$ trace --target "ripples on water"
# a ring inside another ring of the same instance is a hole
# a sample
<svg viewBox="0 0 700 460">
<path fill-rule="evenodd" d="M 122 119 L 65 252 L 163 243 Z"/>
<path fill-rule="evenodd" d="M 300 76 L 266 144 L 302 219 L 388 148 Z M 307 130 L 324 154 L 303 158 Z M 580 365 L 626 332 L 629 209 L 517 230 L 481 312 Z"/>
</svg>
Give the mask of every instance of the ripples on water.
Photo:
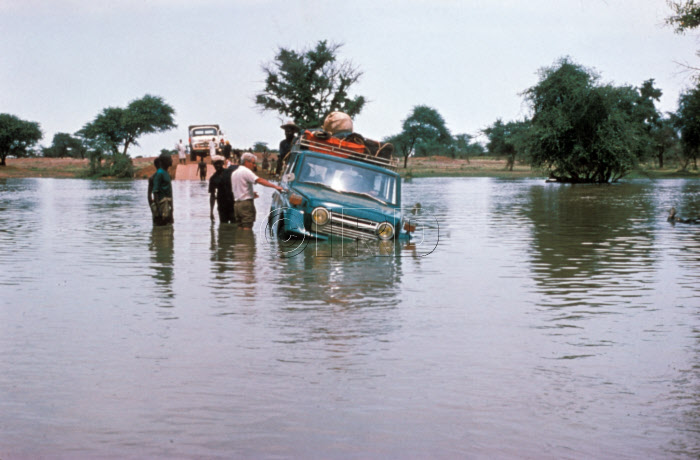
<svg viewBox="0 0 700 460">
<path fill-rule="evenodd" d="M 581 458 L 697 457 L 700 453 L 699 387 L 700 317 L 700 227 L 665 222 L 671 205 L 687 216 L 700 214 L 700 182 L 683 180 L 638 181 L 608 186 L 573 186 L 522 180 L 440 178 L 404 182 L 404 205 L 420 202 L 419 235 L 412 244 L 360 246 L 310 243 L 301 251 L 270 238 L 263 228 L 253 234 L 210 223 L 206 183 L 175 181 L 175 226 L 152 229 L 145 201 L 146 181 L 128 182 L 34 179 L 0 181 L 0 435 L 0 458 L 48 456 L 66 458 L 125 457 L 465 458 L 476 457 Z M 271 195 L 265 188 L 258 203 L 258 224 L 263 223 Z"/>
</svg>

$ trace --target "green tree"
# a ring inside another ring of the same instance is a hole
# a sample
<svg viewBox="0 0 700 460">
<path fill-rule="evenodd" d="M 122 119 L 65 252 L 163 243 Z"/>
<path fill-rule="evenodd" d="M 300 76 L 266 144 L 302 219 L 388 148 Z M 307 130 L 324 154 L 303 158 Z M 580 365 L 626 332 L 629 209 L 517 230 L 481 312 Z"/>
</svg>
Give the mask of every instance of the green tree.
<svg viewBox="0 0 700 460">
<path fill-rule="evenodd" d="M 258 141 L 260 142 L 256 142 L 252 148 L 253 153 L 254 152 L 265 152 L 269 150 L 266 142 L 262 142 Z"/>
<path fill-rule="evenodd" d="M 146 134 L 168 131 L 176 126 L 173 117 L 175 113 L 174 109 L 161 98 L 156 96 L 146 95 L 143 98 L 131 101 L 126 108 L 120 108 L 110 107 L 103 110 L 92 122 L 88 123 L 76 134 L 84 139 L 88 149 L 88 154 L 91 160 L 91 173 L 98 175 L 112 175 L 117 174 L 119 178 L 128 176 L 133 169 L 133 165 L 128 167 L 132 160 L 127 156 L 128 148 L 132 145 L 138 145 L 137 139 Z M 102 168 L 102 161 L 106 156 L 108 160 L 106 168 Z"/>
<path fill-rule="evenodd" d="M 42 134 L 39 123 L 22 120 L 14 115 L 4 113 L 0 115 L 0 166 L 6 166 L 6 157 L 12 155 L 18 157 L 26 156 L 31 148 L 42 138 Z"/>
<path fill-rule="evenodd" d="M 506 157 L 507 162 L 506 169 L 512 171 L 518 155 L 525 151 L 526 147 L 526 136 L 530 127 L 529 121 L 525 120 L 505 123 L 499 118 L 495 123 L 482 131 L 489 139 L 486 147 L 488 152 L 493 155 Z"/>
<path fill-rule="evenodd" d="M 424 105 L 414 106 L 411 113 L 402 123 L 402 132 L 384 140 L 395 145 L 395 149 L 404 157 L 404 168 L 407 167 L 408 159 L 412 154 L 423 156 L 445 153 L 449 153 L 449 149 L 453 141 L 451 133 L 447 127 L 444 119 L 437 110 Z"/>
<path fill-rule="evenodd" d="M 680 141 L 678 136 L 678 132 L 675 127 L 673 117 L 659 119 L 650 132 L 651 142 L 651 151 L 653 156 L 657 161 L 660 169 L 664 169 L 664 159 L 674 152 L 679 150 Z"/>
<path fill-rule="evenodd" d="M 349 61 L 338 62 L 336 54 L 343 44 L 328 44 L 326 40 L 318 42 L 315 48 L 298 51 L 280 48 L 273 61 L 261 67 L 266 76 L 264 89 L 255 96 L 255 103 L 264 111 L 274 111 L 286 117 L 292 118 L 295 123 L 303 127 L 316 127 L 321 126 L 326 116 L 332 111 L 341 111 L 353 117 L 360 113 L 367 101 L 361 96 L 349 97 L 349 88 L 358 81 L 363 73 Z"/>
<path fill-rule="evenodd" d="M 639 120 L 640 93 L 636 88 L 597 84 L 599 77 L 594 72 L 563 58 L 551 67 L 541 69 L 539 83 L 523 92 L 533 111 L 531 126 L 527 134 L 526 143 L 533 166 L 541 168 L 557 179 L 570 182 L 594 182 L 599 183 L 615 181 L 627 174 L 637 163 L 643 137 L 643 125 Z"/>
<path fill-rule="evenodd" d="M 44 157 L 62 158 L 69 157 L 83 159 L 87 156 L 87 148 L 85 147 L 80 139 L 74 137 L 67 133 L 55 133 L 50 147 L 41 149 Z"/>
<path fill-rule="evenodd" d="M 673 15 L 667 18 L 666 21 L 669 25 L 673 26 L 677 33 L 683 33 L 691 29 L 697 28 L 700 24 L 700 5 L 695 2 L 695 0 L 681 0 L 677 1 L 666 1 L 673 11 Z"/>
<path fill-rule="evenodd" d="M 676 33 L 682 34 L 690 30 L 696 29 L 700 24 L 700 4 L 696 3 L 696 0 L 667 0 L 667 3 L 672 10 L 673 14 L 666 19 L 667 24 L 671 25 L 674 29 Z M 697 73 L 700 72 L 700 68 L 689 66 L 690 65 L 680 64 L 689 70 L 696 73 L 695 78 L 700 79 Z M 700 55 L 700 51 L 696 51 L 696 55 Z"/>
<path fill-rule="evenodd" d="M 649 127 L 656 123 L 660 120 L 661 116 L 654 103 L 659 101 L 663 93 L 660 89 L 654 87 L 654 79 L 647 79 L 638 90 L 639 94 L 639 99 L 637 105 L 637 114 L 641 121 L 645 123 Z"/>
<path fill-rule="evenodd" d="M 392 143 L 395 149 L 395 154 L 404 158 L 404 168 L 407 168 L 408 157 L 412 154 L 413 150 L 414 140 L 409 138 L 403 131 L 401 133 L 384 138 L 383 141 L 384 142 Z"/>
<path fill-rule="evenodd" d="M 680 95 L 679 102 L 679 107 L 675 119 L 675 126 L 680 132 L 680 142 L 682 149 L 682 157 L 684 161 L 682 169 L 686 169 L 689 163 L 693 162 L 693 168 L 697 170 L 697 158 L 700 147 L 700 84 L 694 88 L 688 90 Z"/>
<path fill-rule="evenodd" d="M 469 164 L 469 157 L 483 155 L 485 151 L 484 147 L 479 142 L 473 142 L 474 136 L 467 134 L 458 134 L 453 137 L 453 139 L 450 150 L 452 158 L 465 158 Z"/>
<path fill-rule="evenodd" d="M 99 140 L 109 147 L 110 151 L 114 154 L 120 154 L 126 155 L 130 145 L 138 145 L 137 139 L 143 135 L 147 134 L 167 131 L 176 127 L 173 117 L 175 113 L 174 109 L 161 98 L 156 96 L 146 95 L 143 98 L 131 101 L 126 108 L 107 108 L 92 121 L 84 126 L 78 133 L 81 137 L 91 140 Z"/>
<path fill-rule="evenodd" d="M 662 94 L 661 90 L 654 87 L 654 79 L 649 79 L 644 82 L 641 87 L 637 88 L 638 98 L 634 105 L 634 118 L 643 126 L 640 133 L 641 137 L 639 144 L 640 151 L 636 153 L 638 158 L 646 160 L 651 158 L 658 159 L 659 150 L 657 145 L 662 127 L 662 117 L 655 104 L 659 101 Z M 662 168 L 663 166 L 663 157 L 660 162 Z"/>
</svg>

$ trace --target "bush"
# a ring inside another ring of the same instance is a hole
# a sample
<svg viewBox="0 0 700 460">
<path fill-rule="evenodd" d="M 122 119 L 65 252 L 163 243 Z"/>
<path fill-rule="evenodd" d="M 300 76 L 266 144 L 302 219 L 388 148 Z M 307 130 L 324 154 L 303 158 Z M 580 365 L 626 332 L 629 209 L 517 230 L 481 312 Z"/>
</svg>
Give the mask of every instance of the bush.
<svg viewBox="0 0 700 460">
<path fill-rule="evenodd" d="M 124 178 L 133 178 L 134 174 L 133 160 L 127 155 L 121 154 L 117 154 L 105 156 L 100 152 L 91 151 L 89 154 L 90 161 L 87 176 L 97 178 L 103 177 Z"/>
</svg>

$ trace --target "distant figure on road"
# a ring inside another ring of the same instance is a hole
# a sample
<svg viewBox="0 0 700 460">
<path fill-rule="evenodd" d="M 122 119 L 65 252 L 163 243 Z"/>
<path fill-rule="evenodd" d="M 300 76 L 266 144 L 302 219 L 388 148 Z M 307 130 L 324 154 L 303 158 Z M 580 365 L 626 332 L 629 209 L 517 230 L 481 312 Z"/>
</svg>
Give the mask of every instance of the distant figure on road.
<svg viewBox="0 0 700 460">
<path fill-rule="evenodd" d="M 232 152 L 232 161 L 236 164 L 241 164 L 240 162 L 242 151 L 237 149 L 233 149 Z"/>
<path fill-rule="evenodd" d="M 207 167 L 206 163 L 204 161 L 204 156 L 200 157 L 200 161 L 198 164 L 198 171 L 200 178 L 201 181 L 204 181 L 206 179 Z"/>
<path fill-rule="evenodd" d="M 276 174 L 279 178 L 282 172 L 283 163 L 291 150 L 293 140 L 296 134 L 302 129 L 291 120 L 280 126 L 285 131 L 285 139 L 280 142 L 279 149 L 279 153 L 277 161 Z"/>
<path fill-rule="evenodd" d="M 179 164 L 186 164 L 186 147 L 181 138 L 178 144 L 176 144 L 176 148 L 178 153 L 179 160 Z"/>
<path fill-rule="evenodd" d="M 281 192 L 283 188 L 257 176 L 253 171 L 256 167 L 256 158 L 254 154 L 250 153 L 244 153 L 241 158 L 241 165 L 235 170 L 231 176 L 232 191 L 235 198 L 234 209 L 235 219 L 238 223 L 239 228 L 246 230 L 251 230 L 256 218 L 256 212 L 254 201 L 258 196 L 253 189 L 254 184 L 260 184 L 267 187 L 273 188 Z"/>
<path fill-rule="evenodd" d="M 173 214 L 172 185 L 168 170 L 172 165 L 172 157 L 168 154 L 163 154 L 156 160 L 159 162 L 157 170 L 153 177 L 153 186 L 152 190 L 153 198 L 157 208 L 158 215 L 160 219 L 157 223 L 155 218 L 154 225 L 168 225 L 174 223 Z"/>
<path fill-rule="evenodd" d="M 232 147 L 229 141 L 227 140 L 224 145 L 221 153 L 225 160 L 229 160 L 231 156 L 232 151 Z"/>
<path fill-rule="evenodd" d="M 213 139 L 209 142 L 208 148 L 209 146 L 209 153 L 210 157 L 213 157 L 215 155 L 216 155 L 217 148 L 217 144 L 215 138 L 211 138 Z"/>
<path fill-rule="evenodd" d="M 228 168 L 224 168 L 224 164 L 225 160 L 223 156 L 215 155 L 212 160 L 216 172 L 209 178 L 210 210 L 210 218 L 213 223 L 215 220 L 213 210 L 216 201 L 220 223 L 234 223 L 234 197 L 231 186 L 231 175 L 238 166 L 232 166 Z"/>
<path fill-rule="evenodd" d="M 262 170 L 266 172 L 268 172 L 269 168 L 269 158 L 271 154 L 270 152 L 266 151 L 265 150 L 262 154 L 263 161 L 262 162 Z"/>
</svg>

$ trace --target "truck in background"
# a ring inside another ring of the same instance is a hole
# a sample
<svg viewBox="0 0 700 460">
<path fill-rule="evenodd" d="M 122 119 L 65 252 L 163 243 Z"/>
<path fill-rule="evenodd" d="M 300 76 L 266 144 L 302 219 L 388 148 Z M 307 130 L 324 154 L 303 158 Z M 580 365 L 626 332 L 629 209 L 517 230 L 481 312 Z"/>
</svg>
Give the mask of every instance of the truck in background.
<svg viewBox="0 0 700 460">
<path fill-rule="evenodd" d="M 223 133 L 218 124 L 202 124 L 200 125 L 190 125 L 188 128 L 189 138 L 190 156 L 192 161 L 196 161 L 198 155 L 203 157 L 209 155 L 209 143 L 214 137 L 218 145 L 223 136 Z"/>
</svg>

